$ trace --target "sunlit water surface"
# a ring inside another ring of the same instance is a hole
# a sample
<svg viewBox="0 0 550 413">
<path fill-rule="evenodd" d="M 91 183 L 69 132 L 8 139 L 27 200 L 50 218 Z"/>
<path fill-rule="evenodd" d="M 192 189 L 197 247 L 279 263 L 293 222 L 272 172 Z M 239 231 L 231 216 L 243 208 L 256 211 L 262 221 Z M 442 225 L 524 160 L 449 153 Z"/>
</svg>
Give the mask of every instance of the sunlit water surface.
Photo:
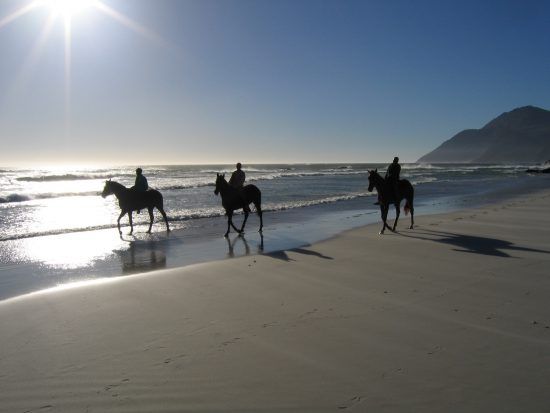
<svg viewBox="0 0 550 413">
<path fill-rule="evenodd" d="M 20 170 L 0 168 L 0 299 L 6 298 L 69 283 L 174 267 L 200 262 L 257 253 L 265 253 L 302 246 L 328 237 L 344 230 L 379 220 L 379 210 L 374 206 L 375 196 L 367 191 L 368 170 L 377 167 L 383 172 L 385 165 L 347 164 L 327 165 L 254 165 L 246 168 L 248 181 L 260 186 L 265 213 L 265 226 L 263 236 L 257 233 L 259 222 L 255 215 L 248 220 L 246 237 L 221 238 L 226 228 L 226 220 L 218 198 L 213 193 L 216 172 L 231 172 L 229 165 L 143 167 L 151 185 L 163 193 L 173 232 L 168 235 L 160 216 L 157 212 L 152 234 L 146 234 L 149 218 L 146 211 L 134 215 L 135 233 L 130 237 L 127 217 L 123 218 L 123 237 L 119 236 L 116 226 L 119 210 L 115 197 L 101 198 L 100 194 L 105 180 L 111 178 L 129 186 L 134 182 L 133 168 L 114 168 L 55 170 Z M 413 183 L 416 193 L 415 205 L 417 214 L 445 211 L 488 202 L 527 191 L 549 187 L 548 176 L 532 176 L 525 174 L 526 165 L 503 166 L 439 165 L 403 165 L 402 175 Z"/>
</svg>

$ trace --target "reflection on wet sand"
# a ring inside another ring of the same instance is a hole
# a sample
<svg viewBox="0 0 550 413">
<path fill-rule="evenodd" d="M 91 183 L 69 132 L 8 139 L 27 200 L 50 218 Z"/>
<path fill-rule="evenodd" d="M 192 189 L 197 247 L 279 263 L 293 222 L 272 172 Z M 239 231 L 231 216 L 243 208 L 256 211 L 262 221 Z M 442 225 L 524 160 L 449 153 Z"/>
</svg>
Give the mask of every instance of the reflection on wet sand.
<svg viewBox="0 0 550 413">
<path fill-rule="evenodd" d="M 167 263 L 165 252 L 159 249 L 164 245 L 162 242 L 146 241 L 131 241 L 127 250 L 117 252 L 121 260 L 123 274 L 129 274 L 150 271 L 165 268 Z"/>
<path fill-rule="evenodd" d="M 246 255 L 250 255 L 251 251 L 250 247 L 244 235 L 236 235 L 231 241 L 229 237 L 225 238 L 227 242 L 228 250 L 227 257 L 232 258 L 241 256 Z M 243 242 L 244 248 L 244 254 L 235 254 L 235 246 L 239 240 Z M 257 253 L 262 253 L 264 249 L 264 238 L 262 233 L 258 233 L 260 234 L 260 243 L 257 247 Z"/>
</svg>

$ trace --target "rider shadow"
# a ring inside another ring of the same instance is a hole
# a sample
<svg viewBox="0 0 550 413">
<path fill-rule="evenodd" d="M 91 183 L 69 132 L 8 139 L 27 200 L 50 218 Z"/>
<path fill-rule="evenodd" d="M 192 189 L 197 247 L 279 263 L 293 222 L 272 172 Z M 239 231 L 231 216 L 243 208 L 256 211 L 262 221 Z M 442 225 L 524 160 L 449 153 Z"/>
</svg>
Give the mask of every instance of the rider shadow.
<svg viewBox="0 0 550 413">
<path fill-rule="evenodd" d="M 455 251 L 471 253 L 492 256 L 507 258 L 518 258 L 513 256 L 502 250 L 521 251 L 534 252 L 550 254 L 550 251 L 536 249 L 518 246 L 508 241 L 494 238 L 474 236 L 470 235 L 458 234 L 442 231 L 426 229 L 422 231 L 417 230 L 413 233 L 399 233 L 401 236 L 448 244 L 458 247 L 452 249 Z M 424 235 L 419 237 L 418 233 Z"/>
<path fill-rule="evenodd" d="M 164 252 L 159 250 L 158 248 L 160 244 L 155 242 L 130 241 L 128 250 L 119 251 L 118 254 L 121 261 L 123 274 L 130 274 L 151 271 L 166 268 L 166 256 Z"/>
</svg>

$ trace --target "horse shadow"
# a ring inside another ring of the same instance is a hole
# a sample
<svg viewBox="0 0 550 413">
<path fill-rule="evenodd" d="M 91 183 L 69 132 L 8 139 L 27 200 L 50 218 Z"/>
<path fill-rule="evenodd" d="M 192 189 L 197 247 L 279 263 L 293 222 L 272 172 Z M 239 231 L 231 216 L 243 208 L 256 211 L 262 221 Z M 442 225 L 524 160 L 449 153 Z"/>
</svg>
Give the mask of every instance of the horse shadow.
<svg viewBox="0 0 550 413">
<path fill-rule="evenodd" d="M 333 260 L 334 258 L 315 251 L 310 250 L 302 248 L 293 248 L 288 251 L 295 253 L 312 256 L 327 260 Z M 282 250 L 281 251 L 277 251 L 265 254 L 271 258 L 278 259 L 288 262 L 292 261 L 296 261 L 288 256 L 287 251 L 286 251 Z"/>
<path fill-rule="evenodd" d="M 456 251 L 491 256 L 507 258 L 519 258 L 511 255 L 505 251 L 523 251 L 550 254 L 550 251 L 543 250 L 519 246 L 509 241 L 495 238 L 475 236 L 428 229 L 422 230 L 417 230 L 413 233 L 398 233 L 400 236 L 447 244 L 457 247 L 452 249 Z"/>
<path fill-rule="evenodd" d="M 333 260 L 333 258 L 318 252 L 302 248 L 294 248 L 286 251 L 284 250 L 275 251 L 264 253 L 264 237 L 263 233 L 259 233 L 260 237 L 260 243 L 257 247 L 257 251 L 253 252 L 247 240 L 243 234 L 238 235 L 231 239 L 227 236 L 226 238 L 228 250 L 227 257 L 230 258 L 238 257 L 243 255 L 247 256 L 253 253 L 258 253 L 275 259 L 279 259 L 287 262 L 296 261 L 288 256 L 287 251 L 305 255 L 314 256 L 322 259 Z M 238 243 L 242 243 L 244 247 L 244 254 L 235 253 L 235 249 Z"/>
</svg>

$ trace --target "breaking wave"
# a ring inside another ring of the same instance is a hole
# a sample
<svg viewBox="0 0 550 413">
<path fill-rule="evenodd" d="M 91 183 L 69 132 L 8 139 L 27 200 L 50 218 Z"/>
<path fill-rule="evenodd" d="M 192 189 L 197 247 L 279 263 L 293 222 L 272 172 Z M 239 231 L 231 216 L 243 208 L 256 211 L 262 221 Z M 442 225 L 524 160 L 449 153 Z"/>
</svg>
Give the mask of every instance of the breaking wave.
<svg viewBox="0 0 550 413">
<path fill-rule="evenodd" d="M 55 175 L 33 176 L 28 176 L 18 177 L 14 179 L 18 181 L 29 182 L 47 182 L 66 181 L 87 180 L 110 179 L 113 175 L 99 174 L 76 175 L 74 174 L 64 174 L 60 175 Z M 134 176 L 129 174 L 125 174 L 123 175 L 119 174 L 116 176 L 125 176 L 123 177 Z"/>
<path fill-rule="evenodd" d="M 0 196 L 0 204 L 11 203 L 17 203 L 43 199 L 49 199 L 66 197 L 79 196 L 96 196 L 100 195 L 101 191 L 91 191 L 87 192 L 77 192 L 55 193 L 27 194 L 18 194 L 16 193 L 3 196 Z"/>
</svg>

